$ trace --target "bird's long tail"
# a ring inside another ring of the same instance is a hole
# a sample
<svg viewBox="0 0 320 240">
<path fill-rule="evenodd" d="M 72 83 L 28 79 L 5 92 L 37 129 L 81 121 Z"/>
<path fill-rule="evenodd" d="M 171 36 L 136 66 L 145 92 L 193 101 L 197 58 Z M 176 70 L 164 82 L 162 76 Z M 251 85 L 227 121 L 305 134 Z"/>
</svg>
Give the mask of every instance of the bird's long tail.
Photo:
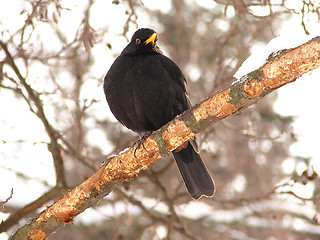
<svg viewBox="0 0 320 240">
<path fill-rule="evenodd" d="M 175 151 L 172 152 L 181 174 L 184 180 L 186 186 L 190 194 L 194 199 L 199 199 L 202 195 L 210 197 L 214 195 L 215 189 L 214 183 L 203 162 L 199 154 L 194 150 L 192 146 L 189 141 L 187 147 L 177 152 Z"/>
</svg>

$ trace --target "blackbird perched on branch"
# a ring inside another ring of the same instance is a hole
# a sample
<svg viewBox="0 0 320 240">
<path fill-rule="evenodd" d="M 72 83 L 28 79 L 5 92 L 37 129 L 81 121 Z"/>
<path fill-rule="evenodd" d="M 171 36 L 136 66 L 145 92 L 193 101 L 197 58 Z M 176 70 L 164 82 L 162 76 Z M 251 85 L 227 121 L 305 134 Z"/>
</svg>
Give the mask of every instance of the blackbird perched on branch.
<svg viewBox="0 0 320 240">
<path fill-rule="evenodd" d="M 104 90 L 108 104 L 112 112 L 118 121 L 141 136 L 145 136 L 158 129 L 186 110 L 191 107 L 187 91 L 187 85 L 185 77 L 180 68 L 170 59 L 163 55 L 156 43 L 157 39 L 157 34 L 153 29 L 143 28 L 135 32 L 131 40 L 114 62 L 105 77 L 104 82 Z M 214 184 L 207 170 L 198 153 L 196 152 L 197 148 L 195 140 L 189 142 L 185 148 L 179 151 L 177 150 L 173 151 L 173 155 L 189 192 L 193 198 L 198 199 L 202 196 L 211 196 L 215 193 Z"/>
</svg>

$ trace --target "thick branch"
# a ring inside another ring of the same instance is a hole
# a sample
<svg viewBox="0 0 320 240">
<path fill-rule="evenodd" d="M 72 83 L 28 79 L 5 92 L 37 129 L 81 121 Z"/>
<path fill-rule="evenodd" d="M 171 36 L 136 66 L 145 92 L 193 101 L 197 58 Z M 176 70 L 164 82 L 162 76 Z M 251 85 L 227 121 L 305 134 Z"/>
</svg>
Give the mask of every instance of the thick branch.
<svg viewBox="0 0 320 240">
<path fill-rule="evenodd" d="M 97 204 L 98 201 L 105 196 L 117 185 L 138 175 L 141 170 L 147 169 L 150 165 L 189 140 L 194 138 L 196 134 L 220 120 L 243 108 L 247 107 L 257 102 L 262 97 L 276 89 L 286 84 L 294 81 L 299 77 L 308 72 L 320 67 L 320 36 L 305 44 L 293 49 L 284 51 L 276 57 L 257 70 L 248 74 L 235 83 L 230 87 L 202 102 L 180 115 L 175 119 L 152 134 L 136 152 L 135 158 L 133 148 L 128 149 L 119 155 L 111 158 L 90 178 L 80 185 L 62 197 L 38 216 L 30 223 L 19 229 L 11 239 L 25 239 L 27 235 L 29 239 L 43 239 L 58 228 L 61 224 L 72 222 L 74 217 L 88 208 Z"/>
</svg>

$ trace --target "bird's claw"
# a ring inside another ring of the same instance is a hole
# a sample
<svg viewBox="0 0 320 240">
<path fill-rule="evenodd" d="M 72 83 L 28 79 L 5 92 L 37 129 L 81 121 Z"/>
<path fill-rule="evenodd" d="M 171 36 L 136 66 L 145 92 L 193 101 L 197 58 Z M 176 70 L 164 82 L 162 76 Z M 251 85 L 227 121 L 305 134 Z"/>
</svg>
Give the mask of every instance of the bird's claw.
<svg viewBox="0 0 320 240">
<path fill-rule="evenodd" d="M 134 151 L 134 155 L 136 158 L 136 153 L 137 149 L 139 149 L 141 145 L 142 145 L 145 150 L 146 150 L 146 149 L 143 143 L 144 143 L 144 142 L 152 133 L 152 131 L 150 131 L 145 134 L 138 140 L 133 144 L 133 147 L 135 147 Z"/>
</svg>

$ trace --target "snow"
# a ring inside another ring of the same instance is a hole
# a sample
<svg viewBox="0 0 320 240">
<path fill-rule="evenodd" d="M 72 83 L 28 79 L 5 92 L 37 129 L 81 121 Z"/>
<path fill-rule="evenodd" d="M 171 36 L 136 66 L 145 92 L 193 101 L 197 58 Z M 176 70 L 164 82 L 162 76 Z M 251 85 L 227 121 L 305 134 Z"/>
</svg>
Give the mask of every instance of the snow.
<svg viewBox="0 0 320 240">
<path fill-rule="evenodd" d="M 234 75 L 235 79 L 239 79 L 243 76 L 253 71 L 258 69 L 266 63 L 269 56 L 274 53 L 275 55 L 279 51 L 286 49 L 289 49 L 297 47 L 307 42 L 316 36 L 320 36 L 320 31 L 319 34 L 308 35 L 286 34 L 276 37 L 269 42 L 266 46 L 262 47 L 257 47 L 253 48 L 253 52 L 251 56 L 246 59 L 238 70 Z"/>
</svg>

